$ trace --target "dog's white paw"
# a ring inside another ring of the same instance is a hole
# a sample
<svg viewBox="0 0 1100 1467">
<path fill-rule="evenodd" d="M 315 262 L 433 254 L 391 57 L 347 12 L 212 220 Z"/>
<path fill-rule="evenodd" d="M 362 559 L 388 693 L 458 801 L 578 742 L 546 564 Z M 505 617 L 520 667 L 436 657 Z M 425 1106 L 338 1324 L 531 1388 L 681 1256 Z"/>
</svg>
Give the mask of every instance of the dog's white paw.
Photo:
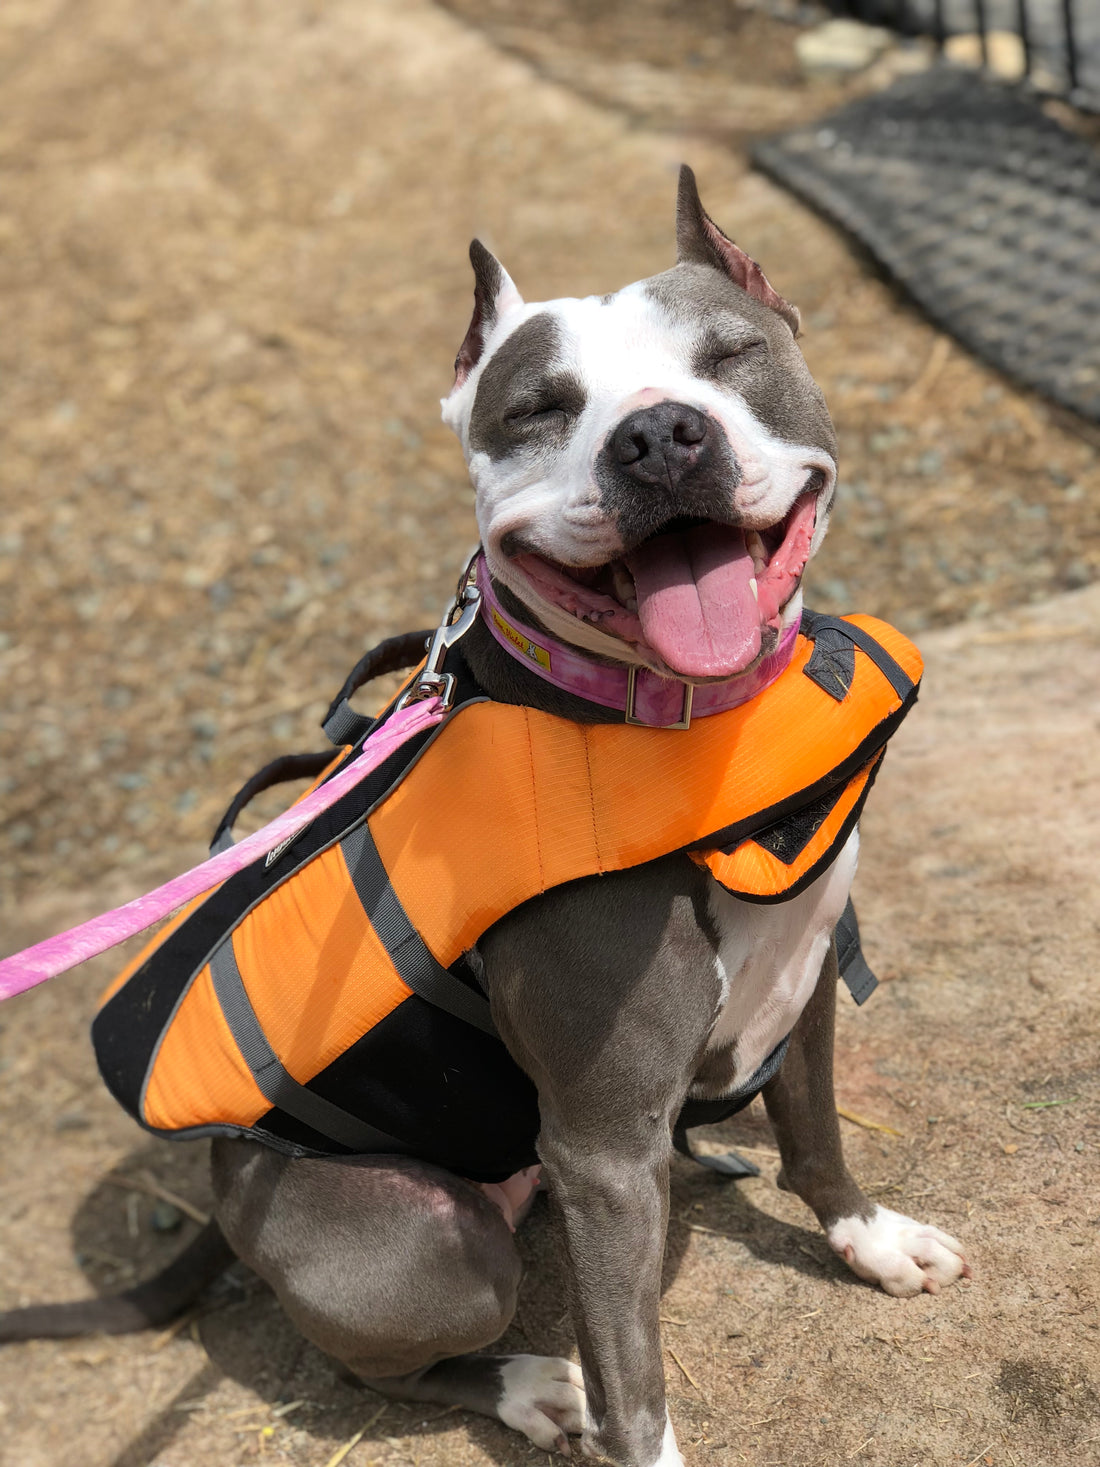
<svg viewBox="0 0 1100 1467">
<path fill-rule="evenodd" d="M 972 1275 L 959 1241 L 935 1227 L 877 1205 L 869 1220 L 854 1216 L 839 1219 L 827 1230 L 827 1237 L 831 1246 L 861 1278 L 879 1284 L 887 1293 L 897 1297 L 912 1297 L 922 1292 L 937 1293 L 940 1287 Z"/>
<path fill-rule="evenodd" d="M 585 1399 L 582 1373 L 578 1366 L 562 1358 L 515 1354 L 501 1368 L 502 1392 L 496 1413 L 504 1423 L 523 1434 L 537 1446 L 548 1452 L 556 1450 L 569 1456 L 568 1435 L 582 1433 L 585 1423 Z"/>
</svg>

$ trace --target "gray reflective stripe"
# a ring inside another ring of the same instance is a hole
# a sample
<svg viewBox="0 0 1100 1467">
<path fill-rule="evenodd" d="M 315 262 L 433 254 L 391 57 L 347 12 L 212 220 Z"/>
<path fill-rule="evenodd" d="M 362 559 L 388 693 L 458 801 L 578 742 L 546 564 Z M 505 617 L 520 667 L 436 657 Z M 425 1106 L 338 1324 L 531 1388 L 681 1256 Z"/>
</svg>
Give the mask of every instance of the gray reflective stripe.
<svg viewBox="0 0 1100 1467">
<path fill-rule="evenodd" d="M 346 697 L 339 702 L 336 708 L 325 720 L 322 725 L 323 732 L 335 746 L 357 743 L 371 727 L 374 720 L 353 710 Z"/>
<path fill-rule="evenodd" d="M 227 827 L 218 834 L 211 844 L 209 850 L 211 856 L 218 854 L 232 847 L 235 843 L 232 829 Z"/>
<path fill-rule="evenodd" d="M 340 843 L 356 891 L 372 926 L 388 952 L 400 977 L 421 998 L 489 1034 L 497 1034 L 487 1000 L 464 984 L 436 960 L 412 925 L 391 883 L 365 820 Z"/>
<path fill-rule="evenodd" d="M 236 960 L 230 934 L 216 949 L 210 960 L 213 986 L 224 1016 L 236 1043 L 261 1092 L 270 1103 L 323 1136 L 359 1152 L 408 1152 L 407 1146 L 301 1085 L 287 1072 L 270 1046 L 250 1001 Z"/>
</svg>

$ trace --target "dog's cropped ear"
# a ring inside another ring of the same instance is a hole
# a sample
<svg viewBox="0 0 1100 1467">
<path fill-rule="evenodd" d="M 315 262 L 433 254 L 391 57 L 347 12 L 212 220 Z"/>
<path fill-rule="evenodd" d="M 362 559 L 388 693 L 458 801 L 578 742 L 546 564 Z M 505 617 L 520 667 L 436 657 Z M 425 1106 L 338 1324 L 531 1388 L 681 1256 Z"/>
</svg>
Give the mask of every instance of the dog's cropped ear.
<svg viewBox="0 0 1100 1467">
<path fill-rule="evenodd" d="M 756 262 L 730 240 L 707 215 L 701 203 L 693 170 L 685 163 L 680 170 L 676 218 L 678 262 L 705 264 L 718 269 L 750 295 L 780 315 L 797 336 L 800 326 L 800 315 L 797 308 L 789 303 L 775 291 Z"/>
<path fill-rule="evenodd" d="M 511 279 L 495 257 L 478 239 L 473 239 L 469 253 L 475 276 L 474 307 L 470 324 L 455 361 L 455 388 L 460 387 L 481 357 L 486 337 L 494 324 L 506 312 L 522 305 L 523 300 Z"/>
</svg>

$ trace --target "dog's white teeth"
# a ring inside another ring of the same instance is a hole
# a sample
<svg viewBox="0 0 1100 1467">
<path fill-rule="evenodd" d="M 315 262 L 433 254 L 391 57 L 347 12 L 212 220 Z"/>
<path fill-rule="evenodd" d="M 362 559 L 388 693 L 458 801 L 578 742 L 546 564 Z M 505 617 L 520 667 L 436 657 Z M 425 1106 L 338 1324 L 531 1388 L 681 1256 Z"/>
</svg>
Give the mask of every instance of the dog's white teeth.
<svg viewBox="0 0 1100 1467">
<path fill-rule="evenodd" d="M 756 577 L 749 578 L 748 584 L 753 596 L 755 600 L 759 600 L 758 583 Z"/>
<path fill-rule="evenodd" d="M 754 530 L 749 530 L 745 536 L 745 543 L 747 551 L 753 557 L 754 567 L 758 575 L 767 565 L 767 557 L 765 547 L 760 534 Z"/>
<path fill-rule="evenodd" d="M 636 593 L 633 579 L 623 564 L 617 563 L 612 568 L 612 583 L 615 596 L 620 603 L 629 609 L 636 610 Z M 633 598 L 635 602 L 634 608 L 630 608 L 630 602 Z"/>
</svg>

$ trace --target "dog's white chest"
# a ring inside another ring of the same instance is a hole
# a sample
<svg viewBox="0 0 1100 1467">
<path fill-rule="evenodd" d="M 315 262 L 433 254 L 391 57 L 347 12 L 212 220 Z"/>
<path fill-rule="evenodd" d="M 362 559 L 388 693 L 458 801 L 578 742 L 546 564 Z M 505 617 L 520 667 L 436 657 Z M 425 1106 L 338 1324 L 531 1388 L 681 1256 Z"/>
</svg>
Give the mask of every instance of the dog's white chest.
<svg viewBox="0 0 1100 1467">
<path fill-rule="evenodd" d="M 731 1089 L 745 1084 L 776 1045 L 790 1032 L 812 994 L 835 924 L 843 911 L 857 864 L 859 831 L 854 831 L 832 866 L 803 892 L 789 901 L 769 906 L 736 899 L 715 882 L 710 892 L 710 911 L 718 929 L 719 943 L 716 966 L 721 987 L 719 1010 L 708 1040 L 707 1052 L 732 1049 L 735 1068 Z"/>
</svg>

